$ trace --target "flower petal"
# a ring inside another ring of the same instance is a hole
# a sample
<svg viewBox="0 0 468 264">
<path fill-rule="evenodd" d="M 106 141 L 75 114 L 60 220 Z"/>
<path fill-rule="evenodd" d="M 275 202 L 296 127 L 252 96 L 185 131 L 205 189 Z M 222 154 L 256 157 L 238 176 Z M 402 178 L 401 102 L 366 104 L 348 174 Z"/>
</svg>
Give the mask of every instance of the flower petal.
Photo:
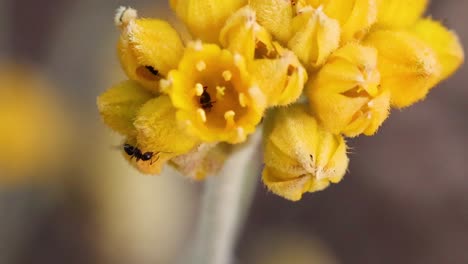
<svg viewBox="0 0 468 264">
<path fill-rule="evenodd" d="M 378 51 L 378 69 L 381 75 L 381 89 L 391 91 L 391 105 L 398 108 L 406 107 L 424 98 L 428 92 L 437 82 L 440 78 L 441 70 L 441 65 L 437 60 L 436 53 L 425 43 L 416 37 L 407 32 L 401 31 L 378 30 L 369 35 L 365 42 L 368 45 L 375 47 Z"/>
<path fill-rule="evenodd" d="M 172 0 L 170 3 L 172 8 L 176 13 L 179 18 L 183 21 L 189 30 L 195 37 L 207 42 L 217 43 L 220 31 L 228 17 L 238 9 L 248 2 L 245 0 L 228 0 L 224 1 L 212 0 Z"/>
<path fill-rule="evenodd" d="M 105 124 L 109 126 L 112 129 L 121 134 L 129 136 L 134 136 L 136 132 L 133 123 L 134 120 L 138 111 L 142 105 L 153 97 L 152 93 L 145 89 L 135 81 L 127 80 L 114 86 L 102 94 L 97 99 L 97 106 Z"/>
<path fill-rule="evenodd" d="M 277 39 L 284 44 L 290 39 L 292 32 L 292 22 L 294 11 L 291 1 L 287 0 L 250 0 L 249 4 L 256 12 L 259 23 L 263 26 Z"/>
<path fill-rule="evenodd" d="M 410 0 L 412 1 L 404 0 L 377 0 L 377 7 L 378 11 L 377 20 L 377 25 L 382 27 L 393 28 L 400 28 L 407 27 L 415 23 L 418 18 L 424 13 L 427 7 L 429 0 Z"/>
<path fill-rule="evenodd" d="M 410 28 L 411 32 L 431 47 L 436 52 L 438 60 L 442 67 L 442 71 L 440 79 L 443 80 L 447 78 L 455 72 L 460 67 L 464 60 L 464 53 L 463 48 L 456 33 L 444 27 L 440 22 L 428 18 L 420 20 Z"/>
</svg>

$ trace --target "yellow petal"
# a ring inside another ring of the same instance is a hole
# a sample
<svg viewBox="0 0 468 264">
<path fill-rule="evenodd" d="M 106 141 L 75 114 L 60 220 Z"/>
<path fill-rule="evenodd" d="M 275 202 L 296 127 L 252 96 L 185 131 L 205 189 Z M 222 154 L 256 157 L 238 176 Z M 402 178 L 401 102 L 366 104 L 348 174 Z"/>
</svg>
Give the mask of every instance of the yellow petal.
<svg viewBox="0 0 468 264">
<path fill-rule="evenodd" d="M 228 0 L 224 1 L 212 0 L 178 0 L 176 1 L 170 1 L 171 6 L 178 16 L 185 24 L 194 37 L 208 42 L 217 43 L 220 31 L 228 17 L 238 9 L 247 3 L 247 0 Z"/>
<path fill-rule="evenodd" d="M 428 18 L 420 20 L 410 28 L 411 32 L 431 47 L 436 52 L 438 60 L 442 67 L 441 80 L 448 78 L 451 75 L 460 67 L 464 60 L 464 53 L 463 48 L 456 33 L 444 27 L 440 22 Z"/>
<path fill-rule="evenodd" d="M 298 99 L 302 92 L 304 85 L 307 80 L 307 75 L 306 71 L 292 51 L 284 51 L 281 57 L 276 59 L 262 59 L 254 60 L 250 65 L 250 72 L 256 83 L 268 97 L 268 106 L 286 105 L 294 102 Z"/>
<path fill-rule="evenodd" d="M 234 55 L 227 50 L 220 49 L 217 45 L 194 42 L 187 47 L 178 69 L 170 72 L 168 80 L 169 86 L 167 90 L 174 105 L 177 109 L 177 117 L 187 123 L 192 132 L 205 141 L 211 142 L 222 141 L 233 143 L 238 143 L 244 141 L 247 135 L 251 134 L 260 121 L 267 103 L 267 98 L 259 87 L 254 86 L 247 71 L 245 61 L 241 55 Z"/>
<path fill-rule="evenodd" d="M 407 27 L 415 23 L 418 18 L 424 13 L 427 7 L 429 0 L 410 0 L 412 1 L 404 0 L 377 0 L 377 7 L 378 11 L 377 20 L 377 25 L 379 26 L 393 28 L 400 28 Z"/>
<path fill-rule="evenodd" d="M 431 49 L 429 45 L 407 32 L 400 31 L 378 30 L 369 35 L 365 42 L 368 45 L 375 47 L 378 51 L 378 68 L 381 75 L 381 89 L 391 91 L 391 105 L 398 108 L 406 107 L 424 98 L 428 92 L 436 83 L 440 78 L 441 70 L 441 66 L 437 59 L 435 52 Z"/>
<path fill-rule="evenodd" d="M 97 99 L 97 106 L 105 124 L 117 132 L 124 135 L 131 136 L 135 136 L 135 129 L 133 125 L 134 120 L 138 111 L 142 105 L 153 97 L 152 93 L 145 89 L 135 81 L 128 80 L 120 83 L 114 86 L 102 94 Z"/>
<path fill-rule="evenodd" d="M 380 75 L 377 69 L 377 53 L 376 49 L 355 43 L 349 43 L 335 52 L 330 56 L 329 60 L 321 69 L 314 80 L 307 85 L 307 95 L 310 101 L 310 107 L 321 123 L 328 131 L 337 134 L 342 133 L 349 137 L 353 137 L 363 133 L 367 135 L 371 135 L 375 133 L 379 127 L 387 117 L 390 103 L 390 97 L 388 92 L 379 88 L 380 80 Z"/>
<path fill-rule="evenodd" d="M 302 10 L 293 20 L 293 31 L 294 33 L 288 43 L 288 47 L 294 52 L 307 69 L 314 69 L 322 65 L 331 53 L 338 48 L 340 40 L 340 27 L 338 21 L 330 18 L 324 13 L 321 8 L 315 9 L 309 7 Z"/>
<path fill-rule="evenodd" d="M 299 13 L 308 5 L 314 8 L 321 8 L 328 17 L 338 20 L 341 27 L 341 39 L 343 43 L 354 39 L 361 39 L 366 34 L 368 30 L 375 22 L 377 18 L 377 0 L 306 0 L 299 3 L 297 7 Z"/>
<path fill-rule="evenodd" d="M 274 37 L 284 44 L 290 39 L 292 32 L 292 22 L 294 11 L 291 1 L 285 0 L 250 0 L 249 5 L 255 10 L 257 15 L 257 19 L 261 25 L 265 27 Z"/>
<path fill-rule="evenodd" d="M 165 78 L 170 70 L 176 68 L 183 53 L 184 47 L 179 35 L 175 29 L 168 23 L 164 21 L 155 19 L 134 19 L 129 21 L 121 26 L 122 30 L 118 45 L 118 54 L 123 69 L 130 79 L 137 81 L 146 88 L 152 91 L 159 92 L 159 82 L 161 78 Z"/>
<path fill-rule="evenodd" d="M 267 187 L 274 193 L 294 201 L 299 200 L 304 192 L 312 192 L 324 189 L 330 182 L 335 183 L 339 182 L 345 174 L 348 163 L 345 140 L 339 135 L 334 135 L 321 128 L 315 118 L 309 114 L 306 105 L 297 104 L 287 107 L 277 108 L 269 112 L 265 120 L 264 138 L 263 139 L 265 168 L 263 174 L 263 180 Z"/>
<path fill-rule="evenodd" d="M 223 47 L 229 50 L 233 53 L 238 53 L 248 60 L 252 60 L 256 57 L 268 56 L 273 50 L 271 37 L 267 30 L 261 26 L 256 21 L 256 15 L 254 10 L 250 6 L 246 6 L 240 9 L 227 20 L 225 25 L 222 29 L 220 35 L 220 42 Z"/>
</svg>

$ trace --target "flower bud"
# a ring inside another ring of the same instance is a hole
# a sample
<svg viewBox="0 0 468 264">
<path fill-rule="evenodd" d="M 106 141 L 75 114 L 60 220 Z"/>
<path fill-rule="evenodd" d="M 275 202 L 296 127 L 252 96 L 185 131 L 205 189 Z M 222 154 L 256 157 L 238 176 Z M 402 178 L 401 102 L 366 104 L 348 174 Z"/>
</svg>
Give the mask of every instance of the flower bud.
<svg viewBox="0 0 468 264">
<path fill-rule="evenodd" d="M 248 2 L 245 0 L 227 0 L 223 1 L 215 0 L 170 0 L 170 5 L 177 15 L 185 24 L 189 30 L 195 37 L 207 42 L 217 43 L 220 31 L 229 16 Z"/>
<path fill-rule="evenodd" d="M 122 67 L 129 78 L 138 82 L 143 86 L 148 89 L 155 92 L 159 92 L 159 82 L 161 78 L 165 78 L 170 70 L 176 68 L 183 53 L 184 47 L 179 35 L 175 29 L 168 23 L 164 21 L 155 19 L 138 19 L 134 18 L 121 25 L 121 34 L 118 46 L 118 54 Z"/>
<path fill-rule="evenodd" d="M 142 105 L 153 97 L 153 94 L 149 91 L 145 89 L 135 81 L 127 80 L 114 86 L 102 94 L 97 99 L 97 106 L 105 124 L 118 133 L 129 136 L 135 136 L 136 131 L 133 125 L 134 120 L 138 111 Z"/>
<path fill-rule="evenodd" d="M 374 47 L 378 50 L 378 69 L 381 75 L 381 89 L 391 91 L 391 105 L 398 108 L 406 107 L 424 98 L 428 92 L 437 82 L 440 78 L 441 70 L 441 66 L 437 59 L 436 53 L 431 49 L 429 45 L 407 32 L 401 31 L 379 30 L 370 34 L 365 41 L 365 44 Z"/>
<path fill-rule="evenodd" d="M 254 10 L 249 6 L 245 6 L 232 15 L 226 22 L 225 26 L 222 29 L 220 35 L 220 42 L 223 47 L 229 50 L 233 53 L 238 53 L 248 60 L 252 60 L 257 57 L 265 57 L 272 52 L 273 52 L 274 48 L 272 44 L 271 36 L 267 30 L 256 22 L 256 15 Z"/>
<path fill-rule="evenodd" d="M 298 104 L 287 107 L 277 108 L 269 112 L 266 118 L 263 139 L 265 168 L 262 175 L 263 183 L 274 193 L 292 201 L 300 200 L 303 193 L 318 191 L 327 187 L 330 182 L 335 183 L 339 182 L 345 174 L 348 163 L 345 140 L 339 135 L 334 135 L 321 128 L 315 118 L 308 113 L 307 105 Z"/>
<path fill-rule="evenodd" d="M 429 18 L 427 19 L 422 19 L 416 22 L 410 29 L 411 32 L 431 47 L 436 53 L 438 62 L 441 64 L 442 70 L 440 78 L 442 80 L 446 79 L 456 71 L 460 67 L 464 60 L 464 53 L 463 48 L 456 33 L 446 28 L 439 22 Z"/>
<path fill-rule="evenodd" d="M 294 102 L 298 99 L 302 92 L 304 85 L 307 80 L 307 73 L 293 52 L 285 50 L 281 52 L 280 57 L 275 59 L 261 59 L 255 60 L 250 63 L 250 72 L 256 83 L 268 97 L 268 106 L 286 105 Z"/>
<path fill-rule="evenodd" d="M 314 80 L 307 85 L 307 94 L 310 101 L 310 107 L 325 128 L 332 133 L 337 134 L 342 133 L 349 137 L 353 137 L 363 133 L 367 135 L 371 135 L 375 133 L 379 127 L 388 116 L 390 101 L 390 96 L 389 92 L 379 88 L 380 79 L 380 75 L 377 69 L 377 50 L 371 47 L 366 47 L 356 43 L 349 43 L 336 51 L 330 56 L 328 61 L 321 69 Z"/>
<path fill-rule="evenodd" d="M 288 43 L 288 47 L 294 52 L 304 65 L 307 68 L 311 70 L 315 69 L 323 64 L 331 53 L 338 48 L 340 40 L 340 27 L 338 21 L 330 18 L 323 12 L 321 8 L 315 9 L 309 6 L 309 7 L 302 9 L 293 20 L 292 24 L 294 33 Z"/>
</svg>

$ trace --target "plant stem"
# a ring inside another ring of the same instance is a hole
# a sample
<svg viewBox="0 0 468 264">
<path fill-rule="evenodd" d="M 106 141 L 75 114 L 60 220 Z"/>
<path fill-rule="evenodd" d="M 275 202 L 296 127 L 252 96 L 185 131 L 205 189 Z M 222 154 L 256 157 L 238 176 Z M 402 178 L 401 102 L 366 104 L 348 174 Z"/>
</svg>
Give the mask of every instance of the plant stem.
<svg viewBox="0 0 468 264">
<path fill-rule="evenodd" d="M 204 264 L 228 264 L 233 262 L 233 250 L 235 246 L 239 230 L 244 220 L 252 201 L 254 192 L 259 179 L 259 174 L 261 163 L 258 157 L 259 144 L 261 136 L 261 132 L 259 128 L 258 131 L 252 135 L 247 143 L 240 146 L 233 152 L 227 161 L 219 175 L 211 177 L 206 180 L 200 213 L 198 220 L 192 252 L 190 259 L 185 263 Z"/>
</svg>

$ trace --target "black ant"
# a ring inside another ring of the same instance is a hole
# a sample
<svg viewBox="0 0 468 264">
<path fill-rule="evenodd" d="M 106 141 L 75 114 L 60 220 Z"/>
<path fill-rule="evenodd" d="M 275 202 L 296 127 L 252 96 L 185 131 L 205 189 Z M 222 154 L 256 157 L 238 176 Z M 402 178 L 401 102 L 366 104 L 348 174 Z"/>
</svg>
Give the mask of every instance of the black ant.
<svg viewBox="0 0 468 264">
<path fill-rule="evenodd" d="M 158 160 L 159 160 L 159 156 L 160 155 L 156 156 L 156 160 L 152 160 L 154 153 L 152 152 L 148 152 L 142 153 L 140 149 L 139 148 L 126 143 L 126 144 L 123 145 L 123 148 L 126 154 L 130 156 L 130 160 L 131 159 L 134 157 L 135 157 L 137 162 L 140 160 L 145 161 L 151 160 L 151 165 Z"/>
<path fill-rule="evenodd" d="M 204 110 L 210 111 L 213 106 L 213 104 L 217 101 L 211 101 L 211 97 L 207 91 L 208 86 L 204 86 L 203 88 L 203 92 L 200 97 L 199 99 L 199 103 Z"/>
</svg>

